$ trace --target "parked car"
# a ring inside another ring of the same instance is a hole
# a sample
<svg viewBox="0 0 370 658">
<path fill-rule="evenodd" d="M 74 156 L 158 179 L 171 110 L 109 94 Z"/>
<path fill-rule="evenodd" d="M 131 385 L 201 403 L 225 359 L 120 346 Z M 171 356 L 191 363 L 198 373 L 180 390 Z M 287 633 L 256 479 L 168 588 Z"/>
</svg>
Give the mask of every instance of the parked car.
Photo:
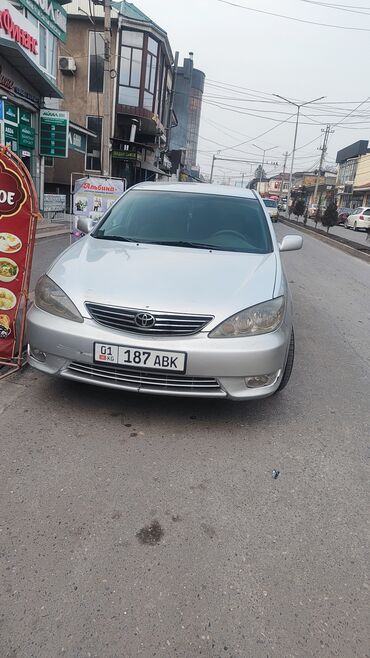
<svg viewBox="0 0 370 658">
<path fill-rule="evenodd" d="M 352 213 L 352 209 L 348 208 L 339 208 L 338 211 L 338 225 L 344 224 L 346 219 Z"/>
<path fill-rule="evenodd" d="M 299 235 L 285 236 L 279 244 L 258 195 L 253 190 L 195 183 L 142 183 L 131 188 L 112 206 L 92 231 L 92 220 L 80 217 L 78 227 L 85 236 L 70 246 L 38 281 L 35 292 L 35 301 L 28 314 L 28 361 L 38 370 L 65 378 L 129 391 L 242 400 L 269 396 L 285 387 L 291 374 L 294 356 L 294 340 L 291 296 L 278 252 L 301 249 L 302 239 Z"/>
<path fill-rule="evenodd" d="M 359 207 L 353 210 L 352 210 L 350 215 L 346 219 L 344 223 L 345 228 L 352 228 L 356 231 L 360 229 L 364 229 L 367 230 L 370 226 L 370 207 Z"/>
<path fill-rule="evenodd" d="M 310 204 L 308 207 L 308 216 L 309 218 L 313 218 L 316 217 L 317 211 L 319 207 L 319 205 L 317 204 Z"/>
<path fill-rule="evenodd" d="M 279 213 L 278 208 L 278 204 L 276 200 L 269 199 L 267 198 L 262 198 L 263 202 L 266 207 L 272 221 L 273 222 L 277 222 Z"/>
</svg>

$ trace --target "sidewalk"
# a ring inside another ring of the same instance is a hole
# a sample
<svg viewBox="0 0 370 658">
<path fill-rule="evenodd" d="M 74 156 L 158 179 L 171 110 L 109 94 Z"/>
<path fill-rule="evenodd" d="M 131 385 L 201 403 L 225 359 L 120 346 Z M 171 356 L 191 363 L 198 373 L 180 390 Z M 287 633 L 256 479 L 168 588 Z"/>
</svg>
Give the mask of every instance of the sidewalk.
<svg viewBox="0 0 370 658">
<path fill-rule="evenodd" d="M 36 240 L 63 235 L 70 234 L 72 229 L 72 223 L 70 219 L 64 221 L 59 219 L 53 220 L 43 218 L 37 222 L 36 236 Z"/>
</svg>

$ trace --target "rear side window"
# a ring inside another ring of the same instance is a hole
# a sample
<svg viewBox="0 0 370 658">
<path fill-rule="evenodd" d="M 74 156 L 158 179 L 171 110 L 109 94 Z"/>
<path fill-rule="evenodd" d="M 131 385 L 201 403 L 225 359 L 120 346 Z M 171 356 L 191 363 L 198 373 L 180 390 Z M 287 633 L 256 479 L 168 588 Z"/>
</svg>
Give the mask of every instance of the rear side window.
<svg viewBox="0 0 370 658">
<path fill-rule="evenodd" d="M 132 189 L 117 202 L 92 234 L 95 238 L 136 241 L 142 243 L 162 244 L 186 247 L 194 246 L 229 251 L 252 253 L 269 253 L 273 251 L 271 236 L 264 212 L 258 200 L 241 197 L 212 194 L 172 191 Z"/>
<path fill-rule="evenodd" d="M 368 210 L 365 210 L 363 214 L 367 216 L 369 216 L 370 214 L 370 209 L 366 209 Z"/>
</svg>

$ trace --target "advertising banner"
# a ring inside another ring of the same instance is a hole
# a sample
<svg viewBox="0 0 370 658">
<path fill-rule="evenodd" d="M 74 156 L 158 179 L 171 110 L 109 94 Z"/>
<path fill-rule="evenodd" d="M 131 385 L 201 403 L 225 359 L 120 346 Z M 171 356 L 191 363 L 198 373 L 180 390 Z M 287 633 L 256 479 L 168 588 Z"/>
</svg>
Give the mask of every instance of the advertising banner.
<svg viewBox="0 0 370 658">
<path fill-rule="evenodd" d="M 29 281 L 35 237 L 36 221 L 38 216 L 37 195 L 31 178 L 27 169 L 18 157 L 5 147 L 0 147 L 0 363 L 20 367 L 25 318 L 27 307 Z"/>
<path fill-rule="evenodd" d="M 73 203 L 73 214 L 77 217 L 83 216 L 95 220 L 99 220 L 102 216 L 115 202 L 125 191 L 125 179 L 111 179 L 92 177 L 79 179 L 75 181 Z"/>
</svg>

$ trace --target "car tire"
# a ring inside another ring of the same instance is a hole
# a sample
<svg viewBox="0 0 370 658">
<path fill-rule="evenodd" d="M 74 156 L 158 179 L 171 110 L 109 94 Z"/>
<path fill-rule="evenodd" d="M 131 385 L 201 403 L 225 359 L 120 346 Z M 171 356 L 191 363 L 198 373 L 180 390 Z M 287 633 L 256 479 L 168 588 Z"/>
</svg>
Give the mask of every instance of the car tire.
<svg viewBox="0 0 370 658">
<path fill-rule="evenodd" d="M 292 372 L 294 360 L 295 348 L 295 344 L 294 331 L 292 327 L 290 342 L 289 346 L 287 359 L 283 375 L 279 386 L 276 392 L 277 393 L 281 391 L 285 388 L 289 381 Z"/>
<path fill-rule="evenodd" d="M 344 222 L 344 227 L 345 229 L 349 229 L 348 221 L 346 219 Z"/>
</svg>

